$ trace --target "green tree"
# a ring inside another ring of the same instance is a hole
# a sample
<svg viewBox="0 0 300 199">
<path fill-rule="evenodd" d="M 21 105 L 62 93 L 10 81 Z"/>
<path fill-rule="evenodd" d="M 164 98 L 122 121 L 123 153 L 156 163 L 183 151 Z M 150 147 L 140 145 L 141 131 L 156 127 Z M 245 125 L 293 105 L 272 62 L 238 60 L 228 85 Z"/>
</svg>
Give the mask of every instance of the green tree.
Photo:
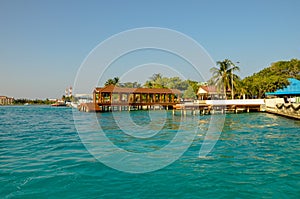
<svg viewBox="0 0 300 199">
<path fill-rule="evenodd" d="M 181 91 L 184 91 L 185 94 L 184 95 L 185 98 L 190 98 L 194 99 L 198 90 L 199 86 L 197 81 L 189 80 L 183 80 L 178 77 L 173 77 L 167 78 L 169 77 L 164 77 L 160 74 L 153 74 L 148 81 L 147 80 L 143 87 L 150 88 L 164 88 L 177 89 Z"/>
<path fill-rule="evenodd" d="M 223 91 L 224 93 L 225 98 L 227 99 L 226 91 L 230 89 L 232 92 L 232 99 L 234 95 L 232 87 L 236 87 L 237 86 L 236 83 L 237 82 L 239 78 L 234 72 L 239 70 L 241 69 L 237 66 L 231 61 L 227 59 L 223 60 L 225 61 L 218 61 L 217 64 L 219 67 L 220 68 L 214 67 L 210 69 L 210 70 L 212 74 L 212 77 L 209 82 L 212 84 L 215 84 L 218 88 L 218 89 Z"/>
<path fill-rule="evenodd" d="M 119 83 L 119 77 L 114 77 L 113 79 L 109 79 L 105 82 L 105 86 L 112 85 L 118 85 Z"/>
<path fill-rule="evenodd" d="M 150 76 L 150 80 L 154 82 L 159 81 L 161 78 L 162 80 L 162 74 L 158 73 L 157 74 L 153 74 L 151 78 Z"/>
<path fill-rule="evenodd" d="M 166 88 L 167 81 L 166 78 L 163 78 L 162 74 L 158 73 L 157 74 L 153 74 L 150 78 L 150 80 L 146 81 L 144 85 L 144 87 L 149 88 Z"/>
<path fill-rule="evenodd" d="M 300 60 L 294 59 L 289 60 L 291 61 L 280 61 L 273 63 L 268 67 L 263 69 L 257 73 L 245 78 L 241 82 L 242 86 L 243 86 L 247 96 L 250 98 L 262 98 L 266 92 L 273 92 L 279 89 L 286 87 L 289 83 L 288 78 L 293 78 L 300 79 Z"/>
<path fill-rule="evenodd" d="M 183 97 L 183 98 L 194 99 L 196 98 L 196 95 L 194 90 L 192 86 L 190 86 L 192 85 L 188 86 L 187 90 L 184 92 Z"/>
<path fill-rule="evenodd" d="M 196 81 L 190 80 L 185 81 L 189 84 L 188 85 L 192 87 L 195 94 L 198 92 L 199 87 L 199 83 Z"/>
<path fill-rule="evenodd" d="M 160 74 L 153 74 L 151 78 L 150 76 L 150 80 L 146 81 L 144 85 L 144 87 L 149 88 L 164 88 L 177 89 L 183 91 L 187 89 L 189 85 L 189 83 L 193 83 L 196 81 L 187 80 L 189 81 L 184 81 L 179 78 L 180 77 L 175 77 L 167 78 L 169 77 L 164 77 Z"/>
<path fill-rule="evenodd" d="M 153 84 L 151 80 L 150 82 L 149 80 L 145 82 L 144 87 L 149 88 L 153 88 Z"/>
<path fill-rule="evenodd" d="M 137 82 L 126 82 L 124 83 L 119 83 L 120 88 L 121 87 L 130 88 L 140 88 L 141 86 L 141 84 Z"/>
</svg>

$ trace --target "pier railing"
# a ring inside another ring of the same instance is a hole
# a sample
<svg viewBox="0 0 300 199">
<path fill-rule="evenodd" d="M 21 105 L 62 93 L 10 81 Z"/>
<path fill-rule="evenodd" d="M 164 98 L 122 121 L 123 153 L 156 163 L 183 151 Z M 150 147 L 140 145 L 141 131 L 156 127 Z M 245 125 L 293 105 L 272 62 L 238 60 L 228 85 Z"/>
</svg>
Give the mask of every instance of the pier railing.
<svg viewBox="0 0 300 199">
<path fill-rule="evenodd" d="M 200 113 L 213 113 L 216 111 L 220 111 L 223 113 L 227 111 L 231 111 L 236 113 L 238 112 L 242 112 L 247 111 L 245 112 L 256 111 L 264 111 L 265 107 L 265 103 L 264 99 L 246 99 L 242 100 L 237 99 L 233 100 L 197 100 L 193 102 L 189 102 L 185 103 L 177 104 L 174 107 L 175 110 L 182 110 L 183 113 L 186 114 L 186 110 L 191 110 L 192 114 L 198 111 L 200 111 Z"/>
</svg>

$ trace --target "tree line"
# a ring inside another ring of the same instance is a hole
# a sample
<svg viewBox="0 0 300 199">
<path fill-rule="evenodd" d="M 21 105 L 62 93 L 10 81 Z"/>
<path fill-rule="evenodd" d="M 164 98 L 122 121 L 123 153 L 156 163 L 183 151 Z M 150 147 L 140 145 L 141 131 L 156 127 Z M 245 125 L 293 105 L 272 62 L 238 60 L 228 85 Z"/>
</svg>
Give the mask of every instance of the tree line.
<svg viewBox="0 0 300 199">
<path fill-rule="evenodd" d="M 242 92 L 241 88 L 250 99 L 256 97 L 258 98 L 262 98 L 266 92 L 273 92 L 279 89 L 284 88 L 289 85 L 288 78 L 300 79 L 300 60 L 296 59 L 292 59 L 289 61 L 280 61 L 273 63 L 269 67 L 265 68 L 257 73 L 247 77 L 240 81 L 239 86 L 239 92 Z"/>
<path fill-rule="evenodd" d="M 41 99 L 33 99 L 35 100 L 29 99 L 14 99 L 13 104 L 16 105 L 32 104 L 35 105 L 49 105 L 53 103 L 53 101 L 51 101 L 48 99 L 43 100 Z"/>
<path fill-rule="evenodd" d="M 112 84 L 120 87 L 137 88 L 143 87 L 146 88 L 167 88 L 180 90 L 183 94 L 183 98 L 190 98 L 195 99 L 199 86 L 208 85 L 216 87 L 220 93 L 223 93 L 226 99 L 237 99 L 245 97 L 248 98 L 263 98 L 266 92 L 273 92 L 289 85 L 288 78 L 293 78 L 300 79 L 300 60 L 296 59 L 292 59 L 289 61 L 279 61 L 271 64 L 271 66 L 265 68 L 260 71 L 242 79 L 235 73 L 240 71 L 239 62 L 235 63 L 228 59 L 216 62 L 216 66 L 211 68 L 210 71 L 212 75 L 208 82 L 199 82 L 192 80 L 183 80 L 178 77 L 163 77 L 161 73 L 154 74 L 142 85 L 136 82 L 129 82 L 121 83 L 119 77 L 114 77 L 113 79 L 109 79 L 105 82 L 105 86 Z"/>
<path fill-rule="evenodd" d="M 110 85 L 115 85 L 119 87 L 136 88 L 142 88 L 140 87 L 147 88 L 162 88 L 177 89 L 183 92 L 183 97 L 186 98 L 196 99 L 196 94 L 198 90 L 199 84 L 197 81 L 189 80 L 183 80 L 179 77 L 163 77 L 163 75 L 159 73 L 156 74 L 153 74 L 143 85 L 139 83 L 135 82 L 129 82 L 121 83 L 119 77 L 115 77 L 111 79 L 109 79 L 105 82 L 105 86 Z"/>
</svg>

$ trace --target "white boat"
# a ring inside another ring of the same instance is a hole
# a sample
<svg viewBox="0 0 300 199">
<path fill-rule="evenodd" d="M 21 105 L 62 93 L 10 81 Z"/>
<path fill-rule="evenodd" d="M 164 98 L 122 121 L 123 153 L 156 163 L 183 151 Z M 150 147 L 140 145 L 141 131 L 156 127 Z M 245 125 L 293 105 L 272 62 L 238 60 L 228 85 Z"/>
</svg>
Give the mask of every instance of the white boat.
<svg viewBox="0 0 300 199">
<path fill-rule="evenodd" d="M 75 102 L 71 102 L 71 107 L 74 108 L 78 108 L 78 103 Z"/>
</svg>

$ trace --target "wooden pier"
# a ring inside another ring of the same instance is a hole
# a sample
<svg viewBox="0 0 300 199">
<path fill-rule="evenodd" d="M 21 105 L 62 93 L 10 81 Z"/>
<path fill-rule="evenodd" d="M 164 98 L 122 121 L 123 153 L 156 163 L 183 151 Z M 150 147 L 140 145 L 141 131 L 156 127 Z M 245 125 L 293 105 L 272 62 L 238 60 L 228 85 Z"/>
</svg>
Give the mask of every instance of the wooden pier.
<svg viewBox="0 0 300 199">
<path fill-rule="evenodd" d="M 265 103 L 263 99 L 239 100 L 197 100 L 193 102 L 180 103 L 180 91 L 175 89 L 155 88 L 125 88 L 117 87 L 112 85 L 100 88 L 95 88 L 93 94 L 93 103 L 84 103 L 79 106 L 79 111 L 90 112 L 124 111 L 139 110 L 172 109 L 174 114 L 179 111 L 181 114 L 186 115 L 189 111 L 192 115 L 201 114 L 209 114 L 231 112 L 239 113 L 240 112 L 263 111 Z"/>
<path fill-rule="evenodd" d="M 91 103 L 83 103 L 78 106 L 78 110 L 86 112 L 96 112 L 119 111 L 144 110 L 167 109 L 165 110 L 172 109 L 174 114 L 189 115 L 200 115 L 231 112 L 234 113 L 243 112 L 264 111 L 270 113 L 300 120 L 300 103 L 284 103 L 283 98 L 265 99 L 255 99 L 233 100 L 197 100 L 193 102 L 180 103 L 180 91 L 169 89 L 159 89 L 137 88 L 121 88 L 113 86 L 108 86 L 103 88 L 95 88 L 93 102 Z"/>
</svg>

